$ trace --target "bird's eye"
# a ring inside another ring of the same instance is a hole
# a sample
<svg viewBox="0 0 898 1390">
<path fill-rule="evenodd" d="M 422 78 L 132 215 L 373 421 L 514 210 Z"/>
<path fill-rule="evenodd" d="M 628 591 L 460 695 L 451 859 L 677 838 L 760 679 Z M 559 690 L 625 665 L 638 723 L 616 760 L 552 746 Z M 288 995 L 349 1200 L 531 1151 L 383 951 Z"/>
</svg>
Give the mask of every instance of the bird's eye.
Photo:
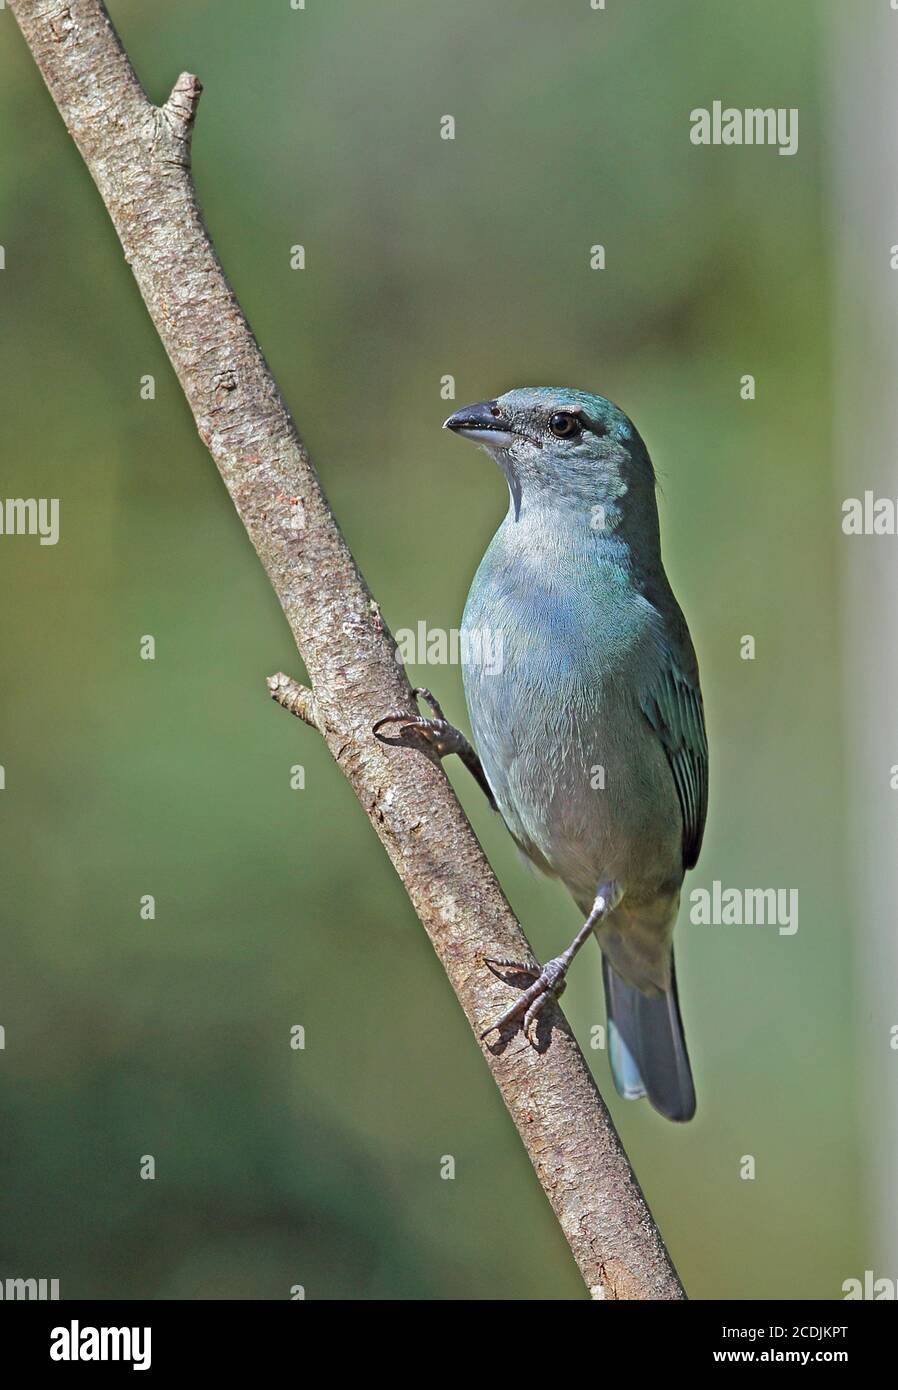
<svg viewBox="0 0 898 1390">
<path fill-rule="evenodd" d="M 549 428 L 554 435 L 559 438 L 572 438 L 580 434 L 581 426 L 576 416 L 566 412 L 559 412 L 552 415 L 549 421 Z"/>
</svg>

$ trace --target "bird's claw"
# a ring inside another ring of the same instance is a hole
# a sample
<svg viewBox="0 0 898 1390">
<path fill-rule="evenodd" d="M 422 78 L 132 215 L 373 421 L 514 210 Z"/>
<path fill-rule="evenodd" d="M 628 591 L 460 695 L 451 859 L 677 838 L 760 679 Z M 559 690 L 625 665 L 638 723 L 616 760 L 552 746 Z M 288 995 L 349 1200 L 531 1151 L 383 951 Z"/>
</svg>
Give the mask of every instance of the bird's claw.
<svg viewBox="0 0 898 1390">
<path fill-rule="evenodd" d="M 390 745 L 402 744 L 411 735 L 431 745 L 436 753 L 442 757 L 453 751 L 452 736 L 455 732 L 446 719 L 439 703 L 426 687 L 413 688 L 412 694 L 417 699 L 422 699 L 429 705 L 434 718 L 428 718 L 420 714 L 394 713 L 381 717 L 372 727 L 372 733 L 380 742 Z M 396 737 L 381 735 L 380 730 L 389 723 L 400 724 Z"/>
<path fill-rule="evenodd" d="M 501 978 L 502 972 L 512 975 L 521 975 L 534 981 L 540 974 L 540 967 L 504 958 L 484 958 L 484 962 L 494 975 Z"/>
<path fill-rule="evenodd" d="M 382 744 L 408 748 L 430 748 L 440 760 L 451 754 L 456 753 L 480 786 L 493 809 L 499 809 L 479 758 L 464 734 L 448 722 L 438 701 L 426 687 L 416 687 L 412 693 L 415 699 L 422 699 L 429 705 L 433 718 L 428 718 L 417 713 L 395 713 L 379 718 L 372 727 L 372 733 Z M 380 732 L 387 724 L 399 724 L 398 736 L 390 737 Z"/>
<path fill-rule="evenodd" d="M 540 970 L 522 963 L 497 959 L 485 959 L 485 964 L 495 973 L 494 966 L 504 967 L 508 971 L 533 979 L 533 983 L 521 993 L 519 997 L 501 1016 L 497 1021 L 480 1034 L 481 1041 L 494 1032 L 499 1031 L 508 1023 L 522 1016 L 521 1028 L 528 1042 L 536 1050 L 538 1046 L 535 1028 L 542 1011 L 549 1002 L 558 999 L 565 987 L 568 962 L 560 957 L 548 961 Z"/>
</svg>

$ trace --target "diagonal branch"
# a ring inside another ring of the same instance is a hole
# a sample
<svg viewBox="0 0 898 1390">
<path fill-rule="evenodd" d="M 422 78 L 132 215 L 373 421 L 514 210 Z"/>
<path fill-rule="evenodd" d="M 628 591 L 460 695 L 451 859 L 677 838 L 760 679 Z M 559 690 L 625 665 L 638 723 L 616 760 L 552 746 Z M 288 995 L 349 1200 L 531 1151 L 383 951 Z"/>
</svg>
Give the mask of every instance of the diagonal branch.
<svg viewBox="0 0 898 1390">
<path fill-rule="evenodd" d="M 507 988 L 483 967 L 483 956 L 533 959 L 525 938 L 437 761 L 378 745 L 369 730 L 383 713 L 414 708 L 396 648 L 334 519 L 299 435 L 218 260 L 201 217 L 190 171 L 190 138 L 201 87 L 196 77 L 182 73 L 161 109 L 149 103 L 100 0 L 10 0 L 10 8 L 108 210 L 152 320 L 170 358 L 198 426 L 282 606 L 312 683 L 314 695 L 279 675 L 270 682 L 274 697 L 319 730 L 379 835 L 476 1034 L 508 1004 Z M 507 1045 L 481 1048 L 593 1297 L 640 1299 L 685 1297 L 589 1069 L 560 1011 L 554 1010 L 551 1046 L 538 1054 L 517 1034 Z"/>
</svg>

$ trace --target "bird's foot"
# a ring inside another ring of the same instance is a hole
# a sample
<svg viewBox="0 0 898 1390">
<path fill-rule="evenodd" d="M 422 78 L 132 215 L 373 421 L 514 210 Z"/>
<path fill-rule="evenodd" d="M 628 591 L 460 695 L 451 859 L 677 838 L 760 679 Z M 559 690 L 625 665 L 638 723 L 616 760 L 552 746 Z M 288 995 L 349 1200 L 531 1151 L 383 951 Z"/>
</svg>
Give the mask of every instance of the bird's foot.
<svg viewBox="0 0 898 1390">
<path fill-rule="evenodd" d="M 380 742 L 395 746 L 403 746 L 418 741 L 429 744 L 440 758 L 460 752 L 469 746 L 465 736 L 448 722 L 439 703 L 429 690 L 423 687 L 413 688 L 412 693 L 416 700 L 421 699 L 430 707 L 433 717 L 428 718 L 420 714 L 394 713 L 381 718 L 372 726 L 372 733 Z M 388 737 L 379 731 L 390 723 L 400 725 L 394 736 Z"/>
<path fill-rule="evenodd" d="M 565 988 L 567 971 L 572 957 L 567 953 L 548 961 L 542 968 L 503 959 L 485 958 L 485 963 L 496 975 L 503 973 L 521 976 L 532 981 L 515 1002 L 502 1014 L 500 1018 L 480 1035 L 482 1041 L 493 1031 L 499 1031 L 508 1023 L 520 1017 L 522 1031 L 532 1047 L 537 1048 L 536 1026 L 543 1010 L 550 1001 L 557 1000 Z"/>
<path fill-rule="evenodd" d="M 569 946 L 559 957 L 553 958 L 540 968 L 506 959 L 485 958 L 485 962 L 493 973 L 501 976 L 501 972 L 520 976 L 533 982 L 522 991 L 517 1001 L 492 1025 L 481 1034 L 481 1041 L 491 1033 L 500 1029 L 507 1023 L 522 1016 L 522 1029 L 528 1042 L 536 1049 L 535 1026 L 542 1011 L 550 1000 L 557 1000 L 565 987 L 567 971 L 575 956 L 596 929 L 604 917 L 618 905 L 623 894 L 618 883 L 610 881 L 601 885 L 588 916 Z"/>
<path fill-rule="evenodd" d="M 440 759 L 454 753 L 458 755 L 480 786 L 493 809 L 498 808 L 477 753 L 463 733 L 448 722 L 438 701 L 427 688 L 417 687 L 411 691 L 416 700 L 421 699 L 429 706 L 433 717 L 429 718 L 420 714 L 396 713 L 381 717 L 372 727 L 372 734 L 383 744 L 402 747 L 430 747 Z M 394 735 L 388 736 L 380 731 L 388 724 L 399 725 Z"/>
</svg>

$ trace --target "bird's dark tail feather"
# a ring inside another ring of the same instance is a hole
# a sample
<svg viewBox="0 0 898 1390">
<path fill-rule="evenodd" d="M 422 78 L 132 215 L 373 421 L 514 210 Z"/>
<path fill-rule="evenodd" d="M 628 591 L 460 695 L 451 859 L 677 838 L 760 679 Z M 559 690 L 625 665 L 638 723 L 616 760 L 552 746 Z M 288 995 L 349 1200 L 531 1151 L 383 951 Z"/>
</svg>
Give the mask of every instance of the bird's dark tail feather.
<svg viewBox="0 0 898 1390">
<path fill-rule="evenodd" d="M 659 1113 L 674 1121 L 687 1121 L 693 1117 L 697 1105 L 678 1002 L 675 973 L 671 961 L 671 988 L 666 992 L 649 997 L 623 980 L 603 955 L 603 972 L 609 1029 L 609 1057 L 615 1085 L 622 1096 L 629 1099 L 646 1096 Z"/>
</svg>

